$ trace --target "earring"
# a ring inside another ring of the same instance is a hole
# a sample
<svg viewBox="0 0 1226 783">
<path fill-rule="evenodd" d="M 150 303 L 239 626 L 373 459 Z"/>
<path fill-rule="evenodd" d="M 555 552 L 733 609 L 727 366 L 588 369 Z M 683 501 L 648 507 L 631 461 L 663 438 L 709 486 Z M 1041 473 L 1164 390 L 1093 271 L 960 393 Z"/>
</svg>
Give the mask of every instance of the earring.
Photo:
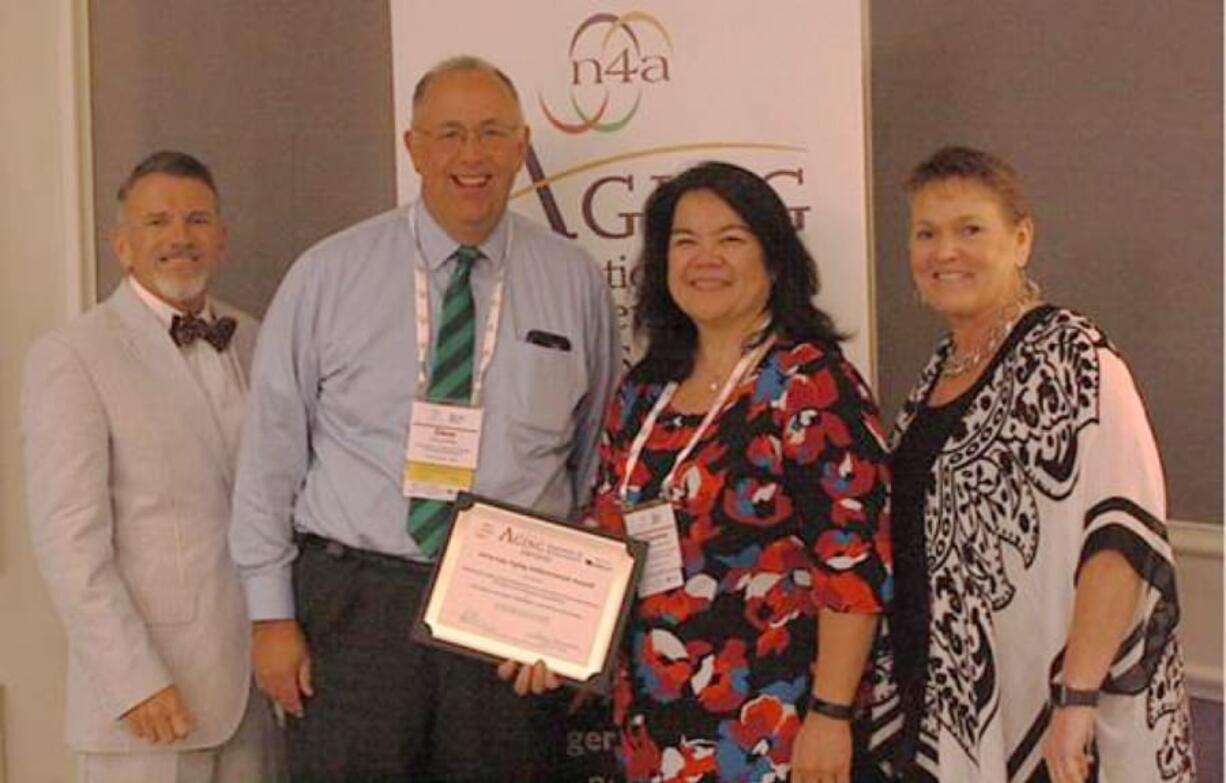
<svg viewBox="0 0 1226 783">
<path fill-rule="evenodd" d="M 1021 294 L 1018 300 L 1024 302 L 1038 301 L 1042 295 L 1042 289 L 1040 285 L 1029 276 L 1026 266 L 1016 266 Z"/>
</svg>

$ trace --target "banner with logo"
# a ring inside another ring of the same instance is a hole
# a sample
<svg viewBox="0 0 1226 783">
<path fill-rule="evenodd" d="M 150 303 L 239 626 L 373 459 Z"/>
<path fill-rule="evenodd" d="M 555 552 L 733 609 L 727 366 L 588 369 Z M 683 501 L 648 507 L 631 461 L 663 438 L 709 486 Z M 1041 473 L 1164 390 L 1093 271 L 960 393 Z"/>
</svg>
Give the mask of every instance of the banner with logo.
<svg viewBox="0 0 1226 783">
<path fill-rule="evenodd" d="M 441 60 L 461 53 L 483 57 L 503 70 L 515 81 L 532 138 L 528 161 L 512 192 L 511 208 L 582 244 L 596 259 L 612 290 L 628 347 L 631 303 L 630 272 L 640 250 L 643 202 L 656 184 L 698 161 L 724 159 L 759 173 L 777 189 L 817 263 L 822 287 L 818 302 L 851 337 L 844 351 L 872 383 L 874 376 L 868 214 L 865 98 L 865 8 L 860 0 L 773 0 L 762 4 L 740 0 L 640 0 L 632 5 L 536 0 L 496 3 L 485 0 L 390 0 L 393 41 L 396 139 L 410 123 L 412 90 L 420 75 Z M 596 702 L 571 719 L 563 747 L 557 750 L 557 780 L 595 782 L 619 779 L 613 754 L 618 738 L 609 721 L 609 706 Z M 403 204 L 417 198 L 419 181 L 403 148 L 397 151 L 398 200 Z"/>
<path fill-rule="evenodd" d="M 631 297 L 629 273 L 640 251 L 643 203 L 654 185 L 694 163 L 715 158 L 739 164 L 767 178 L 782 196 L 818 265 L 822 289 L 818 301 L 851 336 L 844 350 L 871 382 L 874 378 L 867 191 L 864 19 L 862 0 L 773 0 L 764 4 L 737 0 L 642 0 L 634 5 L 536 0 L 496 3 L 479 0 L 390 0 L 393 41 L 396 139 L 411 119 L 411 94 L 418 77 L 438 61 L 457 54 L 480 55 L 505 71 L 515 81 L 532 138 L 529 159 L 513 191 L 511 207 L 578 241 L 594 256 L 611 286 L 628 346 Z M 397 198 L 404 204 L 417 197 L 418 180 L 405 150 L 398 149 Z"/>
</svg>

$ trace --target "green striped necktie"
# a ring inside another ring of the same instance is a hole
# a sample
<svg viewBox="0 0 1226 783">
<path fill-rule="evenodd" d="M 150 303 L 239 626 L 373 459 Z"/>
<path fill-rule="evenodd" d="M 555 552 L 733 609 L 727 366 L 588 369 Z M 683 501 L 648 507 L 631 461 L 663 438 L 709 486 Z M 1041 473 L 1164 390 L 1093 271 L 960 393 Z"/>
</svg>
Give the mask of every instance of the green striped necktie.
<svg viewBox="0 0 1226 783">
<path fill-rule="evenodd" d="M 473 263 L 483 255 L 477 247 L 462 246 L 452 255 L 456 263 L 443 298 L 440 321 L 432 354 L 427 399 L 432 402 L 469 403 L 471 394 L 474 370 L 475 336 L 475 308 L 470 279 Z M 452 504 L 445 501 L 426 499 L 411 499 L 406 525 L 408 532 L 424 555 L 434 558 L 445 539 Z"/>
</svg>

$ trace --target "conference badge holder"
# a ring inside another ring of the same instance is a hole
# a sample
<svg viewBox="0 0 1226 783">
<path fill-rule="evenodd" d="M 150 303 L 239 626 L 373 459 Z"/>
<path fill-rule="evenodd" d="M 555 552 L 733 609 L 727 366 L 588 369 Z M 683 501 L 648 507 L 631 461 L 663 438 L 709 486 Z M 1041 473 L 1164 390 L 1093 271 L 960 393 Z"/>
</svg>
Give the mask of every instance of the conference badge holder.
<svg viewBox="0 0 1226 783">
<path fill-rule="evenodd" d="M 643 574 L 638 586 L 638 596 L 644 597 L 674 589 L 684 584 L 683 560 L 674 508 L 670 503 L 661 500 L 638 506 L 625 512 L 624 519 L 627 535 L 643 541 L 648 545 Z"/>
<path fill-rule="evenodd" d="M 482 408 L 415 400 L 412 406 L 403 480 L 403 492 L 406 497 L 451 501 L 459 492 L 471 489 L 478 461 L 483 413 Z"/>
</svg>

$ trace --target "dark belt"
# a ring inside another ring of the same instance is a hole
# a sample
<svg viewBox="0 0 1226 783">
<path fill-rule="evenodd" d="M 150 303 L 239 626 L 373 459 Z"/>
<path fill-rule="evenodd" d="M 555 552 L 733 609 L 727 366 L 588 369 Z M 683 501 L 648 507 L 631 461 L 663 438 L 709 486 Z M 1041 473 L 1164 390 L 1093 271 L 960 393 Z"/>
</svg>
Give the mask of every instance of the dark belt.
<svg viewBox="0 0 1226 783">
<path fill-rule="evenodd" d="M 302 548 L 321 552 L 331 558 L 339 560 L 348 559 L 380 566 L 414 570 L 427 573 L 433 569 L 433 563 L 414 560 L 404 557 L 352 547 L 339 541 L 314 534 L 302 532 L 296 535 L 298 545 Z"/>
</svg>

